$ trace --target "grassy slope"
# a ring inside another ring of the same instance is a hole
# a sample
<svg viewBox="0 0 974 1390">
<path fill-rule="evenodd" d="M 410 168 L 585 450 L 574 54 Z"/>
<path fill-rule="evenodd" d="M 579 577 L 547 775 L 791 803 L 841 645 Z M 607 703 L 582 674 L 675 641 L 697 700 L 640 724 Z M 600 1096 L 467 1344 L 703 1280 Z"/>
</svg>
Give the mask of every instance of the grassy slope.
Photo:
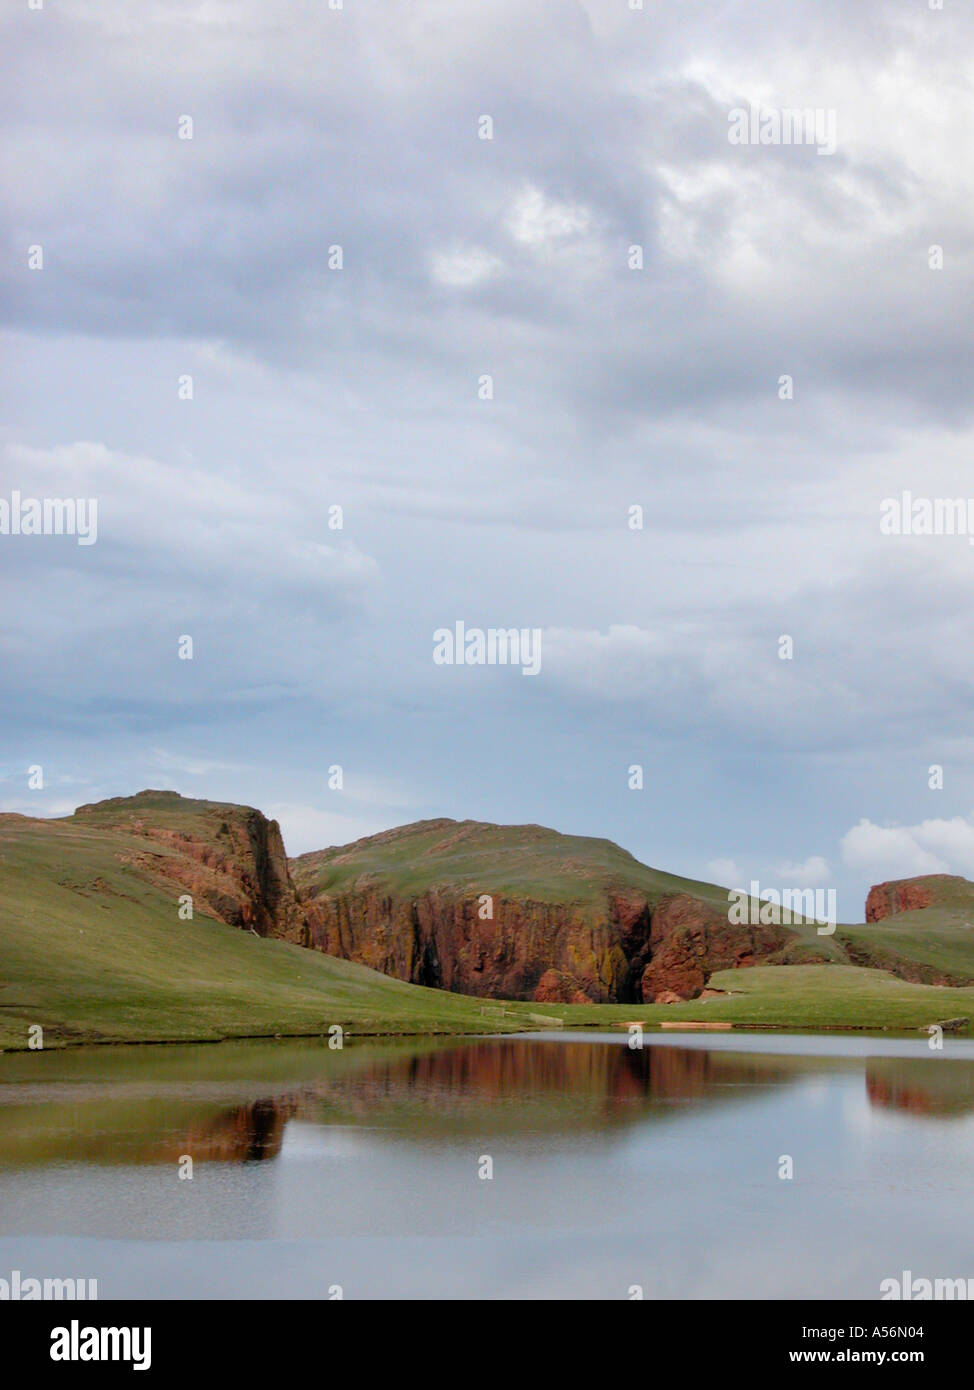
<svg viewBox="0 0 974 1390">
<path fill-rule="evenodd" d="M 79 807 L 73 815 L 57 821 L 41 822 L 48 825 L 79 825 L 87 828 L 122 829 L 127 825 L 135 828 L 138 824 L 155 825 L 183 834 L 202 836 L 214 831 L 225 817 L 247 812 L 253 809 L 245 806 L 182 797 L 174 792 L 162 790 L 148 790 L 131 797 L 113 798 Z"/>
<path fill-rule="evenodd" d="M 649 868 L 610 840 L 565 835 L 537 825 L 504 826 L 468 821 L 437 820 L 418 823 L 337 848 L 314 852 L 290 861 L 296 883 L 332 893 L 344 891 L 362 876 L 393 885 L 400 896 L 416 896 L 436 887 L 450 887 L 472 894 L 489 891 L 503 895 L 557 903 L 599 903 L 607 886 L 632 887 L 654 900 L 668 893 L 689 892 L 719 908 L 727 909 L 727 891 L 714 885 L 695 882 Z"/>
<path fill-rule="evenodd" d="M 974 886 L 961 878 L 939 888 L 938 901 L 924 909 L 901 913 L 878 922 L 843 928 L 841 934 L 853 947 L 867 952 L 875 963 L 882 964 L 884 956 L 890 953 L 949 974 L 959 981 L 974 983 Z"/>
<path fill-rule="evenodd" d="M 631 1005 L 575 1006 L 532 1005 L 538 1013 L 551 1011 L 560 1015 L 567 1026 L 590 1026 L 596 1023 L 627 1020 L 726 1022 L 738 1025 L 807 1029 L 835 1028 L 908 1030 L 965 1016 L 974 1023 L 974 988 L 950 988 L 911 984 L 882 971 L 837 964 L 817 965 L 766 966 L 715 973 L 709 984 L 715 988 L 731 992 L 725 996 L 662 1007 L 641 1008 Z M 961 1032 L 974 1035 L 969 1026 Z"/>
</svg>

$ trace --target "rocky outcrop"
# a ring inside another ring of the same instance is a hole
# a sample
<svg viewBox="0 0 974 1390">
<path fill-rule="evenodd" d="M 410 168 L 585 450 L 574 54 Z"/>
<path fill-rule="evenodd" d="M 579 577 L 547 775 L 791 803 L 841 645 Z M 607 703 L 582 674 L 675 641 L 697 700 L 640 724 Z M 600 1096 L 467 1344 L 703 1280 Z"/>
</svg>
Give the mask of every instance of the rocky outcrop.
<svg viewBox="0 0 974 1390">
<path fill-rule="evenodd" d="M 287 861 L 279 827 L 254 808 L 186 799 L 170 791 L 148 791 L 79 808 L 74 821 L 120 830 L 120 857 L 171 890 L 173 904 L 188 893 L 196 911 L 263 936 L 272 936 L 359 963 L 410 983 L 481 997 L 569 1004 L 671 1002 L 698 997 L 713 971 L 748 965 L 783 951 L 796 935 L 782 926 L 731 925 L 717 889 L 711 903 L 678 888 L 686 881 L 658 874 L 608 841 L 566 836 L 539 826 L 508 827 L 440 819 L 398 828 L 349 845 Z"/>
<path fill-rule="evenodd" d="M 549 970 L 544 973 L 535 990 L 533 998 L 535 1002 L 554 1003 L 586 1003 L 591 1002 L 588 996 L 580 989 L 576 980 L 569 974 L 554 970 Z"/>
<path fill-rule="evenodd" d="M 682 1000 L 699 996 L 713 970 L 751 964 L 780 950 L 793 935 L 781 926 L 739 927 L 699 899 L 683 894 L 664 897 L 656 904 L 629 892 L 610 893 L 601 913 L 583 906 L 494 898 L 487 918 L 479 899 L 436 890 L 414 898 L 400 898 L 364 885 L 338 894 L 320 894 L 308 903 L 304 943 L 410 982 L 479 996 L 561 1003 L 653 1002 L 665 994 Z"/>
<path fill-rule="evenodd" d="M 291 881 L 278 822 L 267 820 L 260 812 L 247 810 L 243 815 L 227 817 L 218 828 L 216 842 L 155 827 L 145 827 L 144 836 L 172 850 L 167 856 L 148 850 L 134 856 L 134 862 L 154 876 L 169 880 L 180 893 L 189 893 L 195 902 L 227 924 L 254 931 L 259 935 L 295 939 L 302 935 L 305 916 Z"/>
<path fill-rule="evenodd" d="M 663 898 L 652 915 L 649 939 L 650 957 L 641 975 L 640 991 L 643 1002 L 673 1002 L 672 995 L 685 999 L 699 997 L 712 971 L 750 966 L 784 948 L 794 933 L 778 925 L 738 926 L 711 907 L 686 893 Z"/>
<path fill-rule="evenodd" d="M 294 889 L 279 825 L 254 808 L 187 800 L 172 792 L 147 791 L 132 797 L 80 807 L 75 818 L 125 831 L 131 847 L 120 851 L 120 858 L 156 881 L 171 884 L 174 901 L 186 893 L 193 898 L 194 911 L 201 910 L 225 923 L 262 935 L 300 941 L 304 934 L 305 912 Z"/>
<path fill-rule="evenodd" d="M 477 996 L 516 999 L 542 998 L 552 1002 L 608 1002 L 631 998 L 629 960 L 622 946 L 619 926 L 607 914 L 601 921 L 570 905 L 493 897 L 487 917 L 479 897 L 463 897 L 446 890 L 434 890 L 413 898 L 399 898 L 366 886 L 335 896 L 318 896 L 308 906 L 304 944 L 360 963 L 409 982 Z"/>
<path fill-rule="evenodd" d="M 934 899 L 928 879 L 909 879 L 881 883 L 870 888 L 866 902 L 865 914 L 867 923 L 876 922 L 897 914 L 929 907 Z"/>
</svg>

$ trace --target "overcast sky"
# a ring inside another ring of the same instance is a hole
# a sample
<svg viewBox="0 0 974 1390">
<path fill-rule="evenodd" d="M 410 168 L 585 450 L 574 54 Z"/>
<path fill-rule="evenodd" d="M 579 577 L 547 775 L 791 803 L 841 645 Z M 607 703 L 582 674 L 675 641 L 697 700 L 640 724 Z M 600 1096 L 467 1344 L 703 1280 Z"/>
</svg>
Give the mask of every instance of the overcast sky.
<svg viewBox="0 0 974 1390">
<path fill-rule="evenodd" d="M 280 819 L 291 854 L 433 815 L 535 823 L 612 838 L 652 865 L 736 885 L 837 887 L 839 919 L 858 920 L 869 883 L 924 871 L 974 873 L 974 549 L 966 537 L 881 535 L 884 497 L 974 497 L 972 306 L 974 279 L 974 20 L 961 2 L 674 3 L 586 0 L 229 0 L 14 0 L 2 13 L 2 497 L 98 498 L 97 544 L 65 536 L 2 536 L 0 809 L 48 815 L 147 786 L 254 804 Z M 434 664 L 433 631 L 455 625 L 542 629 L 542 670 Z M 730 143 L 729 113 L 749 105 L 834 112 L 836 146 Z M 193 660 L 178 659 L 180 636 L 193 636 Z"/>
</svg>

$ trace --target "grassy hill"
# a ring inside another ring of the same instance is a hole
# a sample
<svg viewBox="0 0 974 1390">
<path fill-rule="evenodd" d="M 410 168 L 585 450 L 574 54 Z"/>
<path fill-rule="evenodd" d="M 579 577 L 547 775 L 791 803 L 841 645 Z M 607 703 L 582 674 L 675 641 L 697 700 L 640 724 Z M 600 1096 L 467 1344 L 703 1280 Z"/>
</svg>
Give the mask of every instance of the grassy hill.
<svg viewBox="0 0 974 1390">
<path fill-rule="evenodd" d="M 726 911 L 727 890 L 711 884 L 689 880 L 650 868 L 608 839 L 566 835 L 539 825 L 508 825 L 441 819 L 413 823 L 340 847 L 311 852 L 289 861 L 296 884 L 334 893 L 349 889 L 362 878 L 387 886 L 402 896 L 419 896 L 433 889 L 451 888 L 473 895 L 489 883 L 495 893 L 555 903 L 599 903 L 608 887 L 632 887 L 654 902 L 667 893 L 688 893 Z"/>
<path fill-rule="evenodd" d="M 872 922 L 843 929 L 841 943 L 849 959 L 861 964 L 893 969 L 897 974 L 916 981 L 974 985 L 974 884 L 959 876 L 929 875 L 882 885 L 870 891 L 868 907 L 875 913 L 879 904 L 901 909 Z M 928 902 L 924 907 L 909 906 L 919 900 Z"/>
<path fill-rule="evenodd" d="M 138 833 L 106 824 L 106 815 L 77 815 L 61 821 L 43 821 L 0 815 L 0 1047 L 24 1046 L 29 1024 L 43 1025 L 46 1043 L 204 1039 L 251 1035 L 324 1033 L 333 1022 L 360 1032 L 429 1033 L 485 1029 L 481 1003 L 443 992 L 412 987 L 359 966 L 280 941 L 265 939 L 197 913 L 192 921 L 179 921 L 175 897 L 131 862 L 144 848 Z M 499 1015 L 488 1026 L 507 1030 L 520 1025 Z M 202 803 L 184 814 L 210 816 L 214 805 Z"/>
<path fill-rule="evenodd" d="M 564 834 L 538 825 L 505 825 L 440 819 L 405 826 L 344 846 L 303 855 L 290 862 L 292 878 L 310 910 L 308 940 L 323 949 L 410 981 L 486 997 L 573 1002 L 648 1002 L 698 994 L 711 971 L 745 963 L 845 959 L 844 954 L 811 923 L 729 922 L 727 889 L 650 868 L 609 840 Z"/>
</svg>

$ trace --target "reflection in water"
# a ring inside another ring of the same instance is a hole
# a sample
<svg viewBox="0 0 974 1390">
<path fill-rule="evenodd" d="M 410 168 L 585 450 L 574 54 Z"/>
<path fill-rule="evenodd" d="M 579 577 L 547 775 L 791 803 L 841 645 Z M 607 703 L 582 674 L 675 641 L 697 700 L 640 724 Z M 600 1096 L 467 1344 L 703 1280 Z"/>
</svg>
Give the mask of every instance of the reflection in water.
<svg viewBox="0 0 974 1390">
<path fill-rule="evenodd" d="M 413 1056 L 409 1059 L 375 1063 L 369 1070 L 315 1093 L 351 1114 L 370 1114 L 378 1107 L 415 1106 L 435 1114 L 461 1117 L 471 1112 L 499 1109 L 513 1103 L 535 1110 L 549 1104 L 555 1125 L 567 1106 L 574 1107 L 573 1124 L 582 1110 L 592 1124 L 631 1119 L 653 1102 L 704 1099 L 723 1087 L 784 1079 L 786 1075 L 770 1059 L 730 1057 L 677 1047 L 633 1049 L 624 1046 L 552 1041 L 507 1043 L 483 1041 L 447 1050 Z M 510 1110 L 507 1123 L 518 1124 L 517 1110 Z M 532 1112 L 531 1123 L 537 1123 L 538 1115 Z"/>
<path fill-rule="evenodd" d="M 974 1111 L 974 1073 L 970 1064 L 958 1063 L 932 1058 L 928 1061 L 909 1059 L 870 1061 L 866 1071 L 867 1094 L 872 1105 L 906 1112 L 921 1116 L 947 1116 L 962 1115 Z"/>
<path fill-rule="evenodd" d="M 104 1049 L 83 1054 L 0 1056 L 0 1269 L 97 1277 L 101 1297 L 325 1298 L 336 1283 L 352 1298 L 626 1297 L 635 1283 L 651 1298 L 878 1298 L 882 1280 L 905 1269 L 973 1277 L 974 1045 L 956 1040 L 947 1057 L 931 1055 L 917 1039 L 647 1038 L 644 1050 L 630 1050 L 623 1035 L 352 1043 L 339 1053 L 317 1043 L 239 1043 L 216 1048 Z M 780 1181 L 779 1157 L 794 1155 L 795 1181 Z M 478 1177 L 484 1154 L 492 1156 L 492 1182 Z M 192 1181 L 182 1181 L 182 1155 L 194 1158 Z"/>
<path fill-rule="evenodd" d="M 140 1155 L 142 1160 L 173 1162 L 185 1154 L 191 1155 L 195 1161 L 244 1162 L 277 1158 L 280 1154 L 286 1121 L 298 1112 L 299 1107 L 290 1101 L 269 1097 L 233 1109 L 183 1132 L 177 1140 L 150 1149 Z"/>
<path fill-rule="evenodd" d="M 470 1043 L 367 1048 L 310 1054 L 316 1065 L 295 1084 L 232 1081 L 219 1088 L 185 1082 L 131 1095 L 132 1083 L 88 1085 L 80 1102 L 63 1086 L 47 1104 L 43 1088 L 34 1088 L 30 1105 L 17 1104 L 22 1087 L 0 1085 L 0 1168 L 71 1161 L 123 1164 L 172 1163 L 188 1153 L 197 1162 L 244 1163 L 278 1159 L 291 1119 L 332 1126 L 364 1125 L 404 1140 L 488 1132 L 511 1137 L 580 1132 L 611 1133 L 642 1121 L 665 1122 L 689 1108 L 742 1105 L 815 1074 L 861 1071 L 870 1105 L 925 1116 L 952 1116 L 974 1110 L 974 1062 L 908 1058 L 844 1058 L 655 1045 L 633 1050 L 623 1043 L 562 1040 L 489 1039 Z"/>
</svg>

